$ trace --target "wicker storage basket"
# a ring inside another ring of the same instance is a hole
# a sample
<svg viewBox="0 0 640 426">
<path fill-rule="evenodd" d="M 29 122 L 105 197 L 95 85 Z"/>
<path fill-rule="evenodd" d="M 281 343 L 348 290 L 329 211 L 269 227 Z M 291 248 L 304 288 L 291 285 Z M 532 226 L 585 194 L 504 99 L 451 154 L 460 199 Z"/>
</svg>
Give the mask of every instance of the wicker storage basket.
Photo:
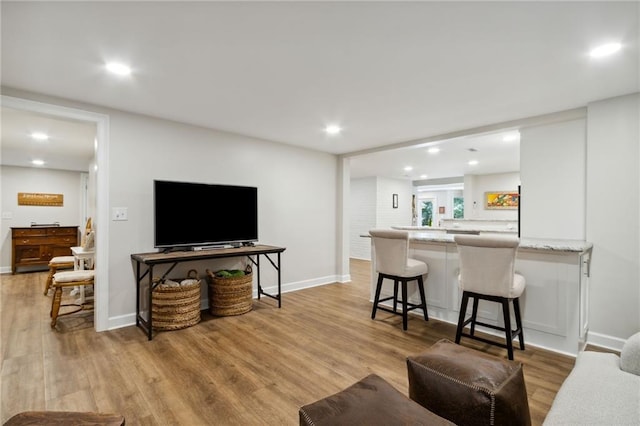
<svg viewBox="0 0 640 426">
<path fill-rule="evenodd" d="M 194 325 L 200 322 L 201 318 L 200 303 L 200 293 L 201 283 L 196 270 L 190 270 L 187 275 L 187 279 L 196 280 L 192 283 L 178 286 L 170 286 L 163 284 L 158 284 L 153 291 L 152 298 L 152 319 L 153 329 L 160 330 L 174 330 L 186 328 Z M 184 279 L 173 279 L 173 281 L 181 282 Z"/>
<path fill-rule="evenodd" d="M 247 265 L 245 271 L 245 275 L 236 277 L 218 277 L 208 269 L 206 271 L 209 277 L 209 298 L 210 314 L 217 316 L 230 316 L 243 314 L 252 310 L 252 278 L 253 278 L 251 265 Z"/>
</svg>

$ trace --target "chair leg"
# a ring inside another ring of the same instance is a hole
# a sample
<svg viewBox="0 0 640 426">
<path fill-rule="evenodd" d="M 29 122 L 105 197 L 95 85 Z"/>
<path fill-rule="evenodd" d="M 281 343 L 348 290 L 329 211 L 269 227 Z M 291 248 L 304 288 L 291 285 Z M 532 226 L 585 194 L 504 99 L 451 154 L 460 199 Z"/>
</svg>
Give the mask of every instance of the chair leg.
<svg viewBox="0 0 640 426">
<path fill-rule="evenodd" d="M 520 306 L 519 302 L 519 298 L 514 298 L 513 301 L 514 311 L 516 322 L 516 326 L 519 332 L 518 335 L 520 344 L 520 348 L 521 350 L 525 350 L 523 331 L 523 328 L 521 318 Z"/>
<path fill-rule="evenodd" d="M 506 343 L 508 354 L 508 359 L 513 361 L 513 344 L 512 339 L 513 341 L 512 333 L 510 315 L 509 299 L 505 298 L 502 300 L 502 304 L 504 323 L 505 335 Z"/>
<path fill-rule="evenodd" d="M 468 303 L 469 294 L 464 290 L 463 293 L 460 310 L 459 317 L 456 334 L 455 343 L 459 344 L 461 339 L 463 327 L 464 322 Z"/>
<path fill-rule="evenodd" d="M 402 291 L 402 310 L 403 326 L 403 330 L 407 330 L 408 317 L 407 314 L 407 283 L 406 279 L 401 281 Z"/>
<path fill-rule="evenodd" d="M 398 279 L 394 280 L 394 288 L 393 307 L 393 312 L 396 313 L 397 311 L 397 304 L 398 286 Z"/>
<path fill-rule="evenodd" d="M 426 299 L 424 287 L 424 284 L 422 276 L 419 276 L 417 280 L 418 280 L 418 287 L 421 299 L 421 302 L 425 321 L 429 320 L 428 316 Z"/>
<path fill-rule="evenodd" d="M 52 300 L 52 305 L 50 313 L 51 319 L 51 328 L 55 327 L 61 303 L 62 291 L 62 287 L 55 287 L 54 294 Z"/>
<path fill-rule="evenodd" d="M 475 335 L 475 327 L 477 320 L 478 307 L 479 303 L 479 299 L 477 296 L 473 296 L 473 304 L 471 321 L 470 326 L 470 335 L 473 336 Z"/>
<path fill-rule="evenodd" d="M 57 272 L 56 269 L 58 269 L 54 266 L 50 266 L 49 268 L 49 272 L 47 278 L 45 282 L 44 295 L 47 296 L 52 284 L 53 279 L 53 275 Z"/>
<path fill-rule="evenodd" d="M 383 279 L 382 275 L 380 274 L 379 273 L 377 284 L 376 291 L 373 304 L 371 319 L 375 319 L 376 311 L 378 306 L 381 290 Z"/>
</svg>

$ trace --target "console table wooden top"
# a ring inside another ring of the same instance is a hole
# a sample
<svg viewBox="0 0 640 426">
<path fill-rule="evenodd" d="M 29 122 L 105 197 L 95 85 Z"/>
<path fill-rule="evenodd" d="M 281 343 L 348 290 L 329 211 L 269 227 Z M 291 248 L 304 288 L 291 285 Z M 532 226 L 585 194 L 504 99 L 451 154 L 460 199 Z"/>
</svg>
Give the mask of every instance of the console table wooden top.
<svg viewBox="0 0 640 426">
<path fill-rule="evenodd" d="M 195 251 L 176 251 L 164 253 L 162 252 L 155 252 L 132 254 L 131 258 L 137 262 L 149 265 L 176 262 L 182 262 L 192 260 L 198 260 L 229 257 L 246 256 L 275 253 L 282 253 L 286 248 L 267 245 L 256 245 L 250 246 L 234 248 L 221 248 L 207 249 Z"/>
</svg>

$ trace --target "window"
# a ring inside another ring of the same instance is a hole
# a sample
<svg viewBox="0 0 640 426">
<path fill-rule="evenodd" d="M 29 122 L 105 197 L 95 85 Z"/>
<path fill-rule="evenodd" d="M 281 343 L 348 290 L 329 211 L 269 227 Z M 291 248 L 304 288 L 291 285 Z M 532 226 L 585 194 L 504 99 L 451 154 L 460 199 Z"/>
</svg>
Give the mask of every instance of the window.
<svg viewBox="0 0 640 426">
<path fill-rule="evenodd" d="M 433 220 L 433 202 L 429 200 L 430 201 L 421 201 L 421 226 L 432 226 Z"/>
<path fill-rule="evenodd" d="M 453 218 L 456 219 L 463 219 L 464 217 L 464 201 L 463 197 L 454 197 L 453 200 Z"/>
</svg>

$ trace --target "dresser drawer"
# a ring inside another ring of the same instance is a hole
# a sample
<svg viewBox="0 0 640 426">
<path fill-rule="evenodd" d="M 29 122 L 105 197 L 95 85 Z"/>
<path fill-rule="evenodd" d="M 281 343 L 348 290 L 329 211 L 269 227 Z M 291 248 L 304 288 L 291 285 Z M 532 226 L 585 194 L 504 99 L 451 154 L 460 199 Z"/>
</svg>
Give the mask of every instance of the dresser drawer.
<svg viewBox="0 0 640 426">
<path fill-rule="evenodd" d="M 77 238 L 78 232 L 77 228 L 50 228 L 47 232 L 48 235 L 55 236 L 63 236 L 61 235 L 69 236 L 73 236 Z"/>
<path fill-rule="evenodd" d="M 77 237 L 75 236 L 66 236 L 62 236 L 48 237 L 47 240 L 47 244 L 52 245 L 62 245 L 69 246 L 69 247 L 77 245 Z"/>
<path fill-rule="evenodd" d="M 28 228 L 26 229 L 14 229 L 12 234 L 13 238 L 41 236 L 45 237 L 47 234 L 47 229 L 45 228 L 40 229 L 38 228 Z"/>
<path fill-rule="evenodd" d="M 22 237 L 18 237 L 13 239 L 13 241 L 16 246 L 34 245 L 47 244 L 50 239 L 45 236 L 38 237 L 40 236 L 24 236 Z"/>
</svg>

